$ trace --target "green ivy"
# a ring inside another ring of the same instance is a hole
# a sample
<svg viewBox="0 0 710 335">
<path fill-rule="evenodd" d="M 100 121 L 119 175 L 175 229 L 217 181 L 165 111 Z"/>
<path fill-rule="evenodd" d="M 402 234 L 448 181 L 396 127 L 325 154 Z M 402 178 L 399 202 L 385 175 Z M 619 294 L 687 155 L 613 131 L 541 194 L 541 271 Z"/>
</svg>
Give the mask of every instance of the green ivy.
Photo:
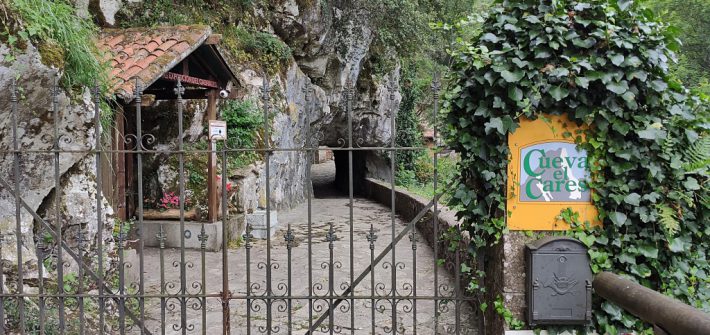
<svg viewBox="0 0 710 335">
<path fill-rule="evenodd" d="M 692 145 L 708 139 L 708 111 L 705 102 L 688 94 L 686 89 L 667 75 L 679 45 L 673 33 L 649 11 L 631 0 L 549 1 L 522 0 L 518 1 L 498 1 L 485 19 L 481 32 L 471 41 L 461 43 L 452 54 L 454 59 L 447 108 L 447 137 L 452 148 L 461 154 L 458 184 L 452 200 L 472 238 L 473 252 L 497 243 L 506 230 L 506 171 L 510 155 L 506 136 L 517 129 L 519 116 L 536 119 L 541 113 L 566 114 L 576 123 L 590 125 L 583 143 L 581 134 L 563 133 L 586 151 L 595 164 L 591 166 L 593 198 L 604 226 L 571 232 L 588 246 L 594 272 L 611 271 L 625 275 L 644 285 L 710 312 L 710 266 L 707 255 L 710 248 L 708 169 L 683 169 L 697 166 L 699 156 Z M 598 301 L 595 305 L 595 325 L 600 333 L 617 333 L 623 330 L 643 331 L 648 326 L 610 303 Z M 563 212 L 566 220 L 576 222 L 575 213 Z"/>
</svg>

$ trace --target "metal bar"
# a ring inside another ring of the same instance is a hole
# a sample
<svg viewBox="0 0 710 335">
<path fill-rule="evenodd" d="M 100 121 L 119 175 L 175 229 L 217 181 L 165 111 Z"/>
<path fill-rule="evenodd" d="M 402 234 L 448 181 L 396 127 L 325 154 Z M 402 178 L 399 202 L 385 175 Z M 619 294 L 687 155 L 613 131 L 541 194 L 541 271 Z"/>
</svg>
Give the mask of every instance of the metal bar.
<svg viewBox="0 0 710 335">
<path fill-rule="evenodd" d="M 52 228 L 50 224 L 41 217 L 16 193 L 10 189 L 10 185 L 2 178 L 0 176 L 0 186 L 7 189 L 13 197 L 18 197 L 21 206 L 37 221 L 45 227 L 52 237 L 53 239 L 57 240 L 58 235 Z M 79 266 L 82 266 L 91 279 L 97 281 L 99 280 L 99 276 L 90 269 L 85 263 L 81 261 L 79 256 L 63 241 L 59 241 L 60 247 L 64 248 L 67 254 L 76 261 Z M 107 294 L 104 294 L 103 297 L 110 297 L 115 301 L 120 304 L 120 298 L 122 295 L 117 295 L 104 283 L 104 289 Z M 138 317 L 129 310 L 126 315 L 136 324 L 142 327 L 143 326 Z M 38 296 L 36 295 L 14 294 L 9 296 L 21 298 L 27 296 Z M 147 335 L 152 335 L 146 328 L 144 331 Z"/>
<path fill-rule="evenodd" d="M 437 139 L 438 123 L 439 97 L 440 89 L 441 87 L 439 74 L 436 73 L 431 87 L 433 95 L 433 118 L 434 122 L 433 127 L 433 141 L 435 149 L 433 156 L 434 171 L 433 172 L 433 183 L 434 193 L 438 192 L 438 143 Z M 434 266 L 434 294 L 435 298 L 438 298 L 439 289 L 438 278 L 438 267 L 439 254 L 438 256 L 439 244 L 438 217 L 438 202 L 435 200 L 433 207 L 434 214 L 433 217 L 433 235 L 434 233 L 433 244 L 435 265 Z M 439 300 L 434 298 L 434 327 L 435 331 L 438 331 L 439 316 Z"/>
<path fill-rule="evenodd" d="M 223 329 L 223 335 L 227 335 L 231 334 L 230 309 L 229 303 L 231 292 L 229 288 L 229 277 L 228 246 L 230 237 L 225 223 L 226 223 L 228 213 L 227 208 L 226 192 L 227 166 L 226 141 L 222 145 L 221 155 L 222 177 L 222 221 L 223 219 L 222 228 L 222 285 L 221 300 Z"/>
<path fill-rule="evenodd" d="M 145 303 L 144 299 L 145 289 L 145 280 L 144 275 L 145 271 L 144 252 L 144 234 L 143 189 L 143 161 L 142 118 L 142 92 L 143 88 L 140 80 L 136 77 L 135 84 L 135 97 L 136 111 L 137 151 L 136 155 L 137 163 L 138 201 L 137 215 L 138 221 L 138 228 L 139 258 L 139 309 L 141 324 L 145 324 Z M 144 334 L 144 329 L 142 326 L 140 334 Z"/>
<path fill-rule="evenodd" d="M 6 335 L 5 326 L 5 298 L 4 285 L 1 283 L 4 283 L 4 267 L 0 264 L 0 335 Z M 5 236 L 0 234 L 0 261 L 2 257 L 3 246 L 5 242 Z"/>
<path fill-rule="evenodd" d="M 206 256 L 205 254 L 208 237 L 205 231 L 204 221 L 201 225 L 201 229 L 200 233 L 198 237 L 200 241 L 201 263 L 201 290 L 200 294 L 202 295 L 201 302 L 201 323 L 202 335 L 207 335 L 207 329 L 206 298 L 204 295 L 206 292 L 207 283 L 206 278 Z M 226 182 L 226 178 L 222 178 L 223 185 Z M 226 228 L 223 221 L 223 230 L 226 230 Z M 223 220 L 226 220 L 226 216 L 222 216 Z M 223 193 L 227 190 L 223 188 Z M 225 175 L 223 171 L 223 177 Z"/>
<path fill-rule="evenodd" d="M 330 306 L 328 311 L 320 316 L 314 324 L 309 329 L 306 335 L 310 335 L 325 319 L 327 317 L 331 310 L 338 306 L 350 293 L 374 268 L 394 247 L 399 242 L 408 234 L 410 230 L 416 228 L 416 223 L 424 217 L 430 208 L 432 208 L 435 201 L 442 195 L 436 194 L 433 198 L 405 227 L 397 236 L 374 260 L 355 280 L 352 286 L 347 288 L 343 293 L 337 296 L 338 298 L 335 303 Z M 374 297 L 365 297 L 365 299 L 370 298 L 378 298 L 373 296 Z M 450 182 L 446 187 L 453 185 Z"/>
<path fill-rule="evenodd" d="M 312 329 L 313 317 L 313 299 L 311 298 L 313 294 L 312 252 L 312 208 L 313 186 L 311 176 L 311 172 L 313 156 L 313 152 L 309 151 L 306 151 L 309 156 L 307 159 L 306 173 L 307 193 L 307 237 L 308 243 L 307 247 L 308 259 L 308 319 L 309 329 Z M 310 83 L 308 83 L 305 92 L 305 100 L 307 105 L 306 108 L 310 110 Z M 317 140 L 318 136 L 311 136 L 312 142 L 316 142 L 314 146 L 318 146 Z"/>
<path fill-rule="evenodd" d="M 183 335 L 187 334 L 188 329 L 187 318 L 187 302 L 186 293 L 187 289 L 186 276 L 185 238 L 185 172 L 184 170 L 185 160 L 183 132 L 183 102 L 182 95 L 185 91 L 180 78 L 178 78 L 175 90 L 177 97 L 178 121 L 178 147 L 179 169 L 178 173 L 179 177 L 179 191 L 180 231 L 180 289 L 179 293 L 180 309 L 180 325 L 179 329 Z"/>
<path fill-rule="evenodd" d="M 376 320 L 376 316 L 375 312 L 376 308 L 375 295 L 375 272 L 374 268 L 375 264 L 375 257 L 374 255 L 375 243 L 377 239 L 377 236 L 374 231 L 374 226 L 371 222 L 369 233 L 367 237 L 369 243 L 370 253 L 370 268 L 372 269 L 370 273 L 370 283 L 371 287 L 370 294 L 372 298 L 370 299 L 371 307 L 371 334 L 376 334 L 375 330 Z"/>
<path fill-rule="evenodd" d="M 53 149 L 54 179 L 55 183 L 54 190 L 54 199 L 55 203 L 54 210 L 54 218 L 59 241 L 63 240 L 63 231 L 61 215 L 61 207 L 60 200 L 61 196 L 60 173 L 59 162 L 60 164 L 59 142 L 60 140 L 58 131 L 59 125 L 59 121 L 58 98 L 59 90 L 57 78 L 55 77 L 53 81 L 52 90 L 52 98 L 53 128 Z M 57 290 L 59 291 L 58 306 L 60 335 L 66 332 L 65 325 L 64 270 L 63 251 L 60 246 L 57 250 Z"/>
<path fill-rule="evenodd" d="M 391 196 L 390 203 L 391 211 L 390 215 L 391 221 L 391 233 L 392 241 L 393 245 L 396 233 L 396 192 L 395 187 L 396 165 L 396 117 L 397 111 L 390 107 L 391 136 L 390 141 L 390 145 L 393 150 L 390 151 L 390 178 Z M 396 334 L 397 332 L 397 302 L 395 298 L 397 294 L 397 273 L 396 248 L 393 247 L 391 251 L 391 278 L 392 314 L 391 318 L 392 326 L 392 332 Z M 394 95 L 395 89 L 393 80 L 389 82 L 388 89 L 390 102 L 394 101 Z"/>
<path fill-rule="evenodd" d="M 162 295 L 166 295 L 165 278 L 164 251 L 165 247 L 166 235 L 162 223 L 159 228 L 159 232 L 156 236 L 159 242 L 160 277 L 161 305 L 160 321 L 161 329 L 161 335 L 165 335 L 167 326 L 166 323 L 166 298 Z"/>
<path fill-rule="evenodd" d="M 21 295 L 24 291 L 24 279 L 23 268 L 21 224 L 20 171 L 20 152 L 17 129 L 18 107 L 17 88 L 15 79 L 13 77 L 11 85 L 11 98 L 13 145 L 13 166 L 14 188 L 16 225 L 15 238 L 16 236 L 17 258 L 18 269 L 17 276 L 17 292 Z M 25 335 L 25 307 L 23 299 L 18 299 L 17 303 L 20 333 L 21 335 Z M 9 190 L 9 185 L 3 185 Z"/>
<path fill-rule="evenodd" d="M 94 85 L 93 93 L 94 111 L 94 124 L 96 137 L 95 140 L 95 165 L 96 163 L 95 173 L 97 181 L 96 195 L 95 196 L 96 201 L 97 237 L 97 241 L 98 265 L 97 263 L 98 274 L 96 279 L 99 296 L 98 300 L 99 320 L 99 334 L 103 334 L 105 329 L 105 302 L 103 297 L 104 291 L 104 272 L 103 237 L 104 223 L 102 219 L 102 189 L 101 185 L 102 179 L 101 156 L 101 130 L 100 96 L 100 92 L 98 83 Z"/>
<path fill-rule="evenodd" d="M 610 301 L 646 322 L 656 325 L 669 334 L 710 334 L 710 315 L 672 298 L 610 272 L 603 272 L 595 276 L 592 284 L 596 294 Z"/>
<path fill-rule="evenodd" d="M 266 295 L 273 295 L 272 284 L 272 264 L 271 253 L 272 249 L 271 232 L 271 206 L 270 202 L 271 198 L 270 193 L 270 151 L 266 151 L 264 159 L 265 169 L 265 186 L 266 208 L 266 221 L 267 243 L 267 250 L 266 255 L 267 259 L 266 266 Z M 264 141 L 266 149 L 270 149 L 269 118 L 270 85 L 268 76 L 264 73 L 263 90 L 264 112 Z M 266 330 L 267 334 L 272 334 L 272 305 L 273 301 L 270 299 L 266 299 L 267 310 L 266 323 Z"/>
<path fill-rule="evenodd" d="M 349 202 L 349 206 L 350 246 L 349 244 L 350 252 L 350 286 L 353 287 L 354 277 L 354 218 L 353 181 L 353 151 L 349 150 L 348 153 L 348 180 Z M 349 81 L 349 86 L 345 89 L 348 90 L 346 104 L 347 102 L 348 126 L 348 148 L 352 149 L 353 147 L 352 106 L 352 102 L 354 90 L 353 83 Z M 354 294 L 354 290 L 350 292 L 351 297 L 350 302 L 351 333 L 354 335 L 355 329 L 354 315 L 355 307 L 354 301 L 352 297 Z"/>
<path fill-rule="evenodd" d="M 253 148 L 244 148 L 228 149 L 227 153 L 247 152 L 262 153 L 267 152 L 298 152 L 319 150 L 319 147 L 304 147 L 289 147 Z M 393 148 L 388 146 L 384 147 L 372 146 L 366 146 L 349 148 L 345 147 L 332 147 L 328 150 L 335 151 L 383 151 L 387 152 L 392 151 L 420 151 L 428 148 L 422 146 L 408 147 L 399 147 Z M 96 152 L 92 149 L 69 149 L 61 151 L 62 153 L 73 154 L 92 154 Z M 43 154 L 52 153 L 52 150 L 41 150 L 23 149 L 22 152 L 26 154 Z M 143 148 L 143 154 L 159 154 L 167 152 L 173 152 L 175 151 L 155 150 L 150 150 Z M 103 150 L 104 153 L 131 153 L 136 152 L 133 150 Z M 208 153 L 212 150 L 206 149 L 202 150 L 198 149 L 184 150 L 185 153 Z M 11 154 L 15 151 L 9 150 L 0 150 L 0 154 Z"/>
<path fill-rule="evenodd" d="M 119 269 L 118 268 L 119 282 L 119 288 L 118 286 L 119 294 L 119 307 L 118 305 L 119 313 L 119 331 L 121 335 L 125 334 L 126 330 L 126 322 L 125 317 L 126 311 L 125 302 L 126 304 L 125 277 L 124 243 L 126 236 L 124 229 L 125 224 L 122 220 L 119 224 L 118 245 Z"/>
</svg>

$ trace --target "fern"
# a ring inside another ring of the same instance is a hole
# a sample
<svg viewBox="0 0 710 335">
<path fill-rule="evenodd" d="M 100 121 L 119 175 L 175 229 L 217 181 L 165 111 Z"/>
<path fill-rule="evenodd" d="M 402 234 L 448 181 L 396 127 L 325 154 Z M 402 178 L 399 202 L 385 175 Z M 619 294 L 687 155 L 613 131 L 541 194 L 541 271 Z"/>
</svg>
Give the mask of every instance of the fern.
<svg viewBox="0 0 710 335">
<path fill-rule="evenodd" d="M 708 168 L 710 164 L 710 136 L 703 136 L 693 143 L 685 153 L 683 168 L 686 172 L 691 173 L 707 174 Z"/>
<path fill-rule="evenodd" d="M 671 207 L 665 204 L 657 204 L 656 207 L 658 211 L 658 222 L 667 234 L 669 236 L 673 236 L 680 230 L 679 223 L 676 217 L 676 211 Z"/>
</svg>

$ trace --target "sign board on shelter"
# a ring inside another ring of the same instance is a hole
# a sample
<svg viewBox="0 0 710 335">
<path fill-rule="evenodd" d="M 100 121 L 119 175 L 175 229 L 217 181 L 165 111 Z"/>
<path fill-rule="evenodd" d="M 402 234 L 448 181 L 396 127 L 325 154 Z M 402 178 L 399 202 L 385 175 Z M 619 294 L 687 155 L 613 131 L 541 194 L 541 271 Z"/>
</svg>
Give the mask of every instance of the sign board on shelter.
<svg viewBox="0 0 710 335">
<path fill-rule="evenodd" d="M 597 212 L 592 203 L 592 191 L 589 187 L 590 174 L 587 153 L 573 142 L 574 136 L 583 136 L 580 127 L 563 116 L 550 115 L 533 120 L 522 118 L 518 129 L 509 135 L 508 140 L 512 158 L 508 168 L 507 224 L 510 230 L 569 230 L 568 224 L 556 219 L 564 208 L 570 208 L 580 214 L 580 220 L 598 224 Z"/>
<path fill-rule="evenodd" d="M 212 140 L 226 140 L 227 136 L 227 126 L 226 121 L 210 120 L 209 123 L 209 138 Z"/>
</svg>

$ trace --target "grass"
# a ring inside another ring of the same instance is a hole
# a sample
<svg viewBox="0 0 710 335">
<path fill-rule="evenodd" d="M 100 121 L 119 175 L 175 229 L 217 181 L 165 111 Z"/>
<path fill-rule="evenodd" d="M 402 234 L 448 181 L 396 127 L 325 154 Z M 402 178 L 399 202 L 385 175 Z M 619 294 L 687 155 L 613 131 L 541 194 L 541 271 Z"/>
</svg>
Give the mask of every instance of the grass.
<svg viewBox="0 0 710 335">
<path fill-rule="evenodd" d="M 104 93 L 108 91 L 107 65 L 102 63 L 99 51 L 94 42 L 98 29 L 91 21 L 78 18 L 75 13 L 75 8 L 68 2 L 64 0 L 12 0 L 11 7 L 18 13 L 22 20 L 22 24 L 13 40 L 31 42 L 36 45 L 46 65 L 54 66 L 64 71 L 61 80 L 64 87 L 68 89 L 79 87 L 93 87 L 97 82 Z M 9 35 L 8 40 L 13 38 Z"/>
</svg>

